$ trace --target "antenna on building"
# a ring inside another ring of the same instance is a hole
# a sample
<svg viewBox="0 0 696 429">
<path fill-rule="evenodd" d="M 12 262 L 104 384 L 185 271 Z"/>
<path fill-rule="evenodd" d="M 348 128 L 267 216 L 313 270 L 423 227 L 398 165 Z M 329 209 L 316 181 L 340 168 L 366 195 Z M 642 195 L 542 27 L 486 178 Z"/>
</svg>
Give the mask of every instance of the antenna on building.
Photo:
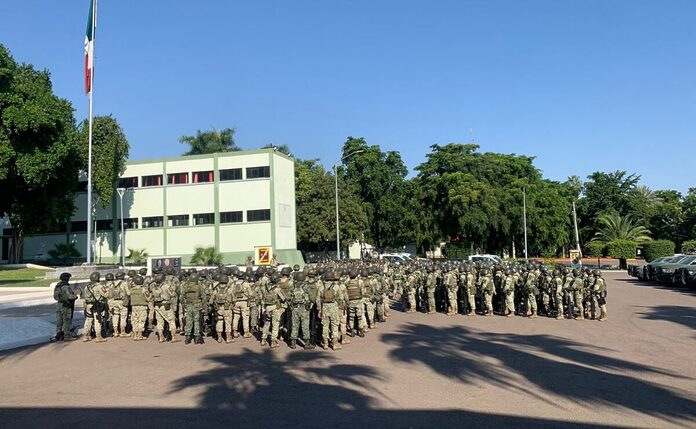
<svg viewBox="0 0 696 429">
<path fill-rule="evenodd" d="M 474 144 L 475 142 L 474 134 L 473 129 L 474 128 L 470 128 L 470 129 L 471 143 Z"/>
</svg>

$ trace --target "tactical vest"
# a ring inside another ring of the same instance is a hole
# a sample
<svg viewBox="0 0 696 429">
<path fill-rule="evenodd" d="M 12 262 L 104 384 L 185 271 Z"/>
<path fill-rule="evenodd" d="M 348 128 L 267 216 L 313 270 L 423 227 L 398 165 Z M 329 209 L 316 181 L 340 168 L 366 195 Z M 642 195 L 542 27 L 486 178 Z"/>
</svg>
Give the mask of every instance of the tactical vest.
<svg viewBox="0 0 696 429">
<path fill-rule="evenodd" d="M 228 291 L 226 286 L 224 287 L 218 286 L 217 291 L 215 298 L 215 303 L 218 304 L 226 304 L 227 302 L 227 293 Z"/>
<path fill-rule="evenodd" d="M 306 297 L 304 292 L 302 288 L 296 286 L 290 291 L 291 303 L 294 305 L 301 305 L 305 304 L 306 300 Z"/>
<path fill-rule="evenodd" d="M 184 287 L 185 287 L 185 298 L 186 304 L 198 304 L 202 302 L 199 294 L 198 285 L 193 282 L 187 282 Z"/>
<path fill-rule="evenodd" d="M 145 296 L 145 291 L 143 287 L 139 286 L 134 286 L 131 291 L 131 295 L 130 300 L 132 306 L 147 306 L 147 300 Z"/>
<path fill-rule="evenodd" d="M 233 293 L 235 301 L 244 301 L 248 299 L 249 298 L 246 293 L 245 291 L 244 282 L 237 282 L 236 284 L 235 282 Z"/>
<path fill-rule="evenodd" d="M 350 301 L 362 299 L 362 295 L 359 286 L 359 282 L 355 279 L 350 279 L 346 284 L 347 294 Z"/>
<path fill-rule="evenodd" d="M 290 278 L 288 277 L 282 277 L 278 282 L 278 287 L 282 290 L 287 294 L 289 290 L 290 286 Z"/>
<path fill-rule="evenodd" d="M 323 303 L 331 303 L 335 302 L 336 297 L 334 291 L 332 287 L 328 287 L 324 289 L 322 296 Z"/>
<path fill-rule="evenodd" d="M 269 306 L 275 306 L 279 305 L 279 301 L 277 292 L 275 288 L 268 290 L 265 291 L 264 296 L 264 300 L 266 305 Z"/>
<path fill-rule="evenodd" d="M 155 283 L 153 283 L 154 286 L 151 291 L 152 293 L 152 301 L 156 304 L 161 304 L 163 300 L 161 287 L 162 286 Z"/>
<path fill-rule="evenodd" d="M 370 279 L 366 279 L 365 284 L 365 286 L 363 290 L 363 297 L 366 298 L 370 299 L 373 297 L 374 293 Z"/>
<path fill-rule="evenodd" d="M 110 298 L 114 300 L 123 300 L 123 281 L 118 281 L 114 283 L 110 291 Z"/>
</svg>

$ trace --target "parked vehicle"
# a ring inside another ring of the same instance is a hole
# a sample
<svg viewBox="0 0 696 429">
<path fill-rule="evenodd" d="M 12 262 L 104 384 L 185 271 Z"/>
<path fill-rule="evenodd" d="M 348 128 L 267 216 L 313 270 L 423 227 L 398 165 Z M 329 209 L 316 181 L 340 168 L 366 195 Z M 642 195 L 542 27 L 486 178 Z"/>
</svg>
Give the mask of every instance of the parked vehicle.
<svg viewBox="0 0 696 429">
<path fill-rule="evenodd" d="M 674 272 L 672 278 L 672 283 L 676 285 L 687 286 L 692 285 L 696 285 L 696 255 L 691 255 L 686 259 L 682 261 L 679 265 L 675 267 Z"/>
<path fill-rule="evenodd" d="M 672 283 L 675 270 L 683 264 L 687 264 L 693 261 L 696 257 L 690 256 L 678 256 L 662 263 L 657 266 L 655 272 L 654 279 L 660 282 L 665 283 Z"/>
<path fill-rule="evenodd" d="M 503 259 L 496 255 L 486 254 L 477 254 L 475 255 L 470 255 L 467 259 L 471 262 L 481 262 L 491 264 L 500 264 Z"/>
<path fill-rule="evenodd" d="M 661 265 L 666 264 L 672 263 L 677 261 L 683 257 L 681 254 L 677 256 L 658 258 L 652 261 L 646 265 L 645 279 L 657 281 L 657 270 Z"/>
</svg>

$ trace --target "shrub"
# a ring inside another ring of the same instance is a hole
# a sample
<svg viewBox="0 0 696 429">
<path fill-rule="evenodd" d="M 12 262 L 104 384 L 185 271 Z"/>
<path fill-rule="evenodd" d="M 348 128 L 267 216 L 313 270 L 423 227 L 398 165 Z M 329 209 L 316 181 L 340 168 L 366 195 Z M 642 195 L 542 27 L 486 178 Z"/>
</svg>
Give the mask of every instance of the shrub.
<svg viewBox="0 0 696 429">
<path fill-rule="evenodd" d="M 216 266 L 222 264 L 222 254 L 218 252 L 213 246 L 205 248 L 201 247 L 196 247 L 194 254 L 191 259 L 191 264 L 198 265 L 211 266 L 215 265 Z"/>
<path fill-rule="evenodd" d="M 49 251 L 48 253 L 51 258 L 56 261 L 63 265 L 67 265 L 69 260 L 75 258 L 79 258 L 81 255 L 77 248 L 75 243 L 71 243 L 65 244 L 55 244 L 55 249 Z"/>
<path fill-rule="evenodd" d="M 655 240 L 643 244 L 643 254 L 646 261 L 649 262 L 655 259 L 666 256 L 670 256 L 674 254 L 675 248 L 675 243 L 669 240 Z"/>
<path fill-rule="evenodd" d="M 142 265 L 146 263 L 149 255 L 144 248 L 140 249 L 133 249 L 129 248 L 129 254 L 126 258 L 130 261 L 131 265 Z"/>
<path fill-rule="evenodd" d="M 600 241 L 591 241 L 585 245 L 585 256 L 598 258 L 606 255 L 606 247 L 607 247 L 605 243 Z"/>
<path fill-rule="evenodd" d="M 630 259 L 635 258 L 636 253 L 637 245 L 635 241 L 625 240 L 614 240 L 607 243 L 607 247 L 608 255 L 613 258 L 619 259 L 621 269 L 626 269 L 626 259 Z"/>
<path fill-rule="evenodd" d="M 696 240 L 689 240 L 683 242 L 681 248 L 682 246 L 682 253 L 696 253 Z"/>
</svg>

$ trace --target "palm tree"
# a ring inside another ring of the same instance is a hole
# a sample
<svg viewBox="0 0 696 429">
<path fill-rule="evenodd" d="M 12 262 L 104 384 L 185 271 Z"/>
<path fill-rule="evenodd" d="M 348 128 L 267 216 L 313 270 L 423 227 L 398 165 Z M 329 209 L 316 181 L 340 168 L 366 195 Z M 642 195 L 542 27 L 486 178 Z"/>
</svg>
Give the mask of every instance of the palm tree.
<svg viewBox="0 0 696 429">
<path fill-rule="evenodd" d="M 651 240 L 649 236 L 650 232 L 647 228 L 636 223 L 630 215 L 623 217 L 616 213 L 609 213 L 598 216 L 598 220 L 601 228 L 597 231 L 593 240 L 596 241 L 608 242 L 616 240 L 624 240 L 633 241 L 638 244 L 641 244 Z"/>
<path fill-rule="evenodd" d="M 196 136 L 181 136 L 179 140 L 181 144 L 186 144 L 190 146 L 190 150 L 183 155 L 194 155 L 207 154 L 219 152 L 224 152 L 237 151 L 241 150 L 236 144 L 233 137 L 236 128 L 227 128 L 220 131 L 214 128 L 210 131 L 205 131 L 197 130 Z"/>
<path fill-rule="evenodd" d="M 191 259 L 191 264 L 197 265 L 212 266 L 221 265 L 223 257 L 220 253 L 216 251 L 215 247 L 196 247 L 194 254 Z"/>
<path fill-rule="evenodd" d="M 129 252 L 130 252 L 127 258 L 131 263 L 133 265 L 141 265 L 147 262 L 147 259 L 149 255 L 145 248 L 139 249 L 134 249 L 128 248 Z"/>
<path fill-rule="evenodd" d="M 657 203 L 658 199 L 654 191 L 653 191 L 648 187 L 644 185 L 638 185 L 633 191 L 643 202 L 643 203 L 647 205 L 651 205 Z"/>
</svg>

